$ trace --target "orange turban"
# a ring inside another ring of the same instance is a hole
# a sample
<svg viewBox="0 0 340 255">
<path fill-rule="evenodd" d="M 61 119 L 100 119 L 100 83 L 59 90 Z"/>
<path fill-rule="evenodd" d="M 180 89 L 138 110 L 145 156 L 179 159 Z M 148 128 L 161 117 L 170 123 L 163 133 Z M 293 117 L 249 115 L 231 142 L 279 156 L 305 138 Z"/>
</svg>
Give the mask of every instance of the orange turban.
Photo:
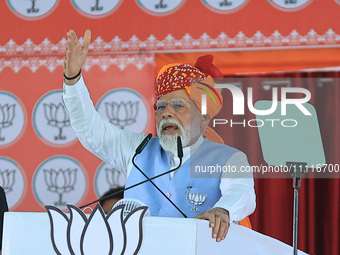
<svg viewBox="0 0 340 255">
<path fill-rule="evenodd" d="M 157 100 L 164 95 L 177 90 L 185 89 L 190 97 L 195 103 L 198 109 L 201 110 L 202 94 L 207 94 L 207 114 L 211 119 L 218 114 L 222 107 L 222 97 L 220 89 L 214 88 L 214 82 L 213 78 L 222 78 L 223 74 L 212 64 L 213 60 L 213 55 L 205 55 L 197 59 L 195 66 L 192 66 L 188 64 L 172 64 L 163 66 L 159 72 L 156 81 L 156 89 L 155 94 Z"/>
</svg>

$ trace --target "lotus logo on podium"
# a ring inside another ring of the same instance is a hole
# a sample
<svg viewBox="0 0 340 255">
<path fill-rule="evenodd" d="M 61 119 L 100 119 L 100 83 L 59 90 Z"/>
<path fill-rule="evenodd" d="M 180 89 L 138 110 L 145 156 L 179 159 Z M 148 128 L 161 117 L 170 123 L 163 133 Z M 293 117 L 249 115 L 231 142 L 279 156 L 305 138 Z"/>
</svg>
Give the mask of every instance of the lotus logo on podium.
<svg viewBox="0 0 340 255">
<path fill-rule="evenodd" d="M 70 212 L 70 219 L 58 208 L 53 206 L 46 206 L 50 221 L 51 229 L 51 239 L 54 251 L 59 255 L 65 255 L 70 254 L 74 255 L 113 254 L 137 254 L 141 247 L 143 236 L 143 218 L 148 208 L 146 206 L 138 207 L 132 211 L 124 218 L 123 213 L 125 205 L 120 205 L 111 210 L 106 216 L 102 207 L 98 204 L 88 218 L 83 211 L 74 205 L 67 205 Z"/>
</svg>

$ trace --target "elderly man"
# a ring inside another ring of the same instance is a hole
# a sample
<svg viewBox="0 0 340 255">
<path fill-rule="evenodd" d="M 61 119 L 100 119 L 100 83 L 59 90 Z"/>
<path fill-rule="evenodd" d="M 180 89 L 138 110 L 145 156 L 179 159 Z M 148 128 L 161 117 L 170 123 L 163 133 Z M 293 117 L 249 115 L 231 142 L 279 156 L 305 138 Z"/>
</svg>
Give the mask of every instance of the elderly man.
<svg viewBox="0 0 340 255">
<path fill-rule="evenodd" d="M 157 137 L 153 137 L 137 159 L 136 164 L 151 178 L 176 167 L 179 161 L 177 154 L 177 136 L 181 137 L 183 145 L 183 163 L 177 171 L 152 180 L 182 212 L 190 217 L 209 220 L 213 238 L 221 242 L 226 236 L 230 222 L 238 222 L 252 213 L 255 208 L 255 198 L 253 178 L 237 178 L 220 173 L 216 178 L 191 178 L 190 173 L 190 165 L 206 166 L 219 164 L 221 166 L 234 166 L 238 168 L 243 165 L 249 165 L 244 153 L 226 145 L 212 142 L 202 135 L 209 123 L 210 119 L 218 113 L 220 107 L 209 109 L 206 115 L 202 115 L 199 109 L 200 95 L 196 86 L 203 83 L 204 89 L 212 90 L 216 97 L 221 99 L 220 93 L 213 89 L 212 79 L 206 78 L 210 75 L 219 71 L 210 63 L 206 63 L 203 57 L 197 67 L 185 64 L 177 64 L 164 67 L 161 71 L 156 81 L 157 87 L 155 104 Z M 80 70 L 86 58 L 91 39 L 91 32 L 87 30 L 84 36 L 84 43 L 80 44 L 75 32 L 71 30 L 67 34 L 67 50 L 64 67 L 64 88 L 63 99 L 69 112 L 72 126 L 76 132 L 83 146 L 107 163 L 124 172 L 127 177 L 126 187 L 147 179 L 133 165 L 132 160 L 135 150 L 145 137 L 145 134 L 137 134 L 121 129 L 102 119 L 95 109 L 91 100 Z M 149 208 L 151 215 L 158 216 L 181 217 L 180 213 L 151 183 L 148 182 L 125 192 L 124 196 L 136 198 L 145 203 Z M 190 193 L 206 196 L 204 200 L 200 206 L 193 207 L 193 201 L 187 198 Z M 207 69 L 207 74 L 198 68 Z"/>
</svg>

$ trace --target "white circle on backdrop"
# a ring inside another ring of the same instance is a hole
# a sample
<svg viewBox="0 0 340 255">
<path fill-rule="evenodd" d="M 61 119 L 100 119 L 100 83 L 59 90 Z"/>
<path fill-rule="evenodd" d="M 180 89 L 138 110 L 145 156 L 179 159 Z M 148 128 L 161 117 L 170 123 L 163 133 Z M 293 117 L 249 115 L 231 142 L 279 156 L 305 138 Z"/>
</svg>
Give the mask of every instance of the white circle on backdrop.
<svg viewBox="0 0 340 255">
<path fill-rule="evenodd" d="M 81 203 L 87 192 L 88 182 L 87 174 L 85 168 L 76 160 L 68 156 L 62 155 L 58 155 L 49 158 L 42 162 L 35 171 L 32 182 L 32 187 L 34 195 L 39 204 L 44 207 L 46 205 L 53 205 L 63 210 L 67 209 L 66 205 L 71 204 L 75 205 Z"/>
<path fill-rule="evenodd" d="M 99 18 L 104 17 L 110 14 L 116 10 L 120 5 L 122 1 L 123 0 L 71 0 L 72 3 L 76 10 L 81 13 L 81 14 L 91 18 Z"/>
<path fill-rule="evenodd" d="M 152 15 L 167 15 L 172 13 L 179 9 L 183 4 L 184 4 L 185 0 L 136 0 L 138 5 L 142 8 L 141 9 Z"/>
<path fill-rule="evenodd" d="M 238 10 L 246 4 L 250 0 L 202 0 L 202 1 L 207 8 L 215 12 L 220 13 L 226 13 L 233 12 Z"/>
<path fill-rule="evenodd" d="M 123 88 L 115 89 L 110 91 L 101 97 L 97 104 L 96 108 L 101 116 L 122 129 L 127 129 L 136 133 L 141 133 L 149 127 L 150 121 L 150 112 L 149 107 L 144 98 L 137 92 L 131 89 Z"/>
<path fill-rule="evenodd" d="M 24 19 L 32 20 L 44 18 L 45 17 L 54 11 L 60 1 L 61 0 L 11 0 L 7 0 L 7 3 L 12 12 L 18 16 Z"/>
<path fill-rule="evenodd" d="M 23 199 L 23 197 L 27 188 L 27 183 L 25 174 L 22 168 L 18 163 L 11 159 L 6 157 L 0 157 L 0 186 L 4 189 L 6 196 L 8 206 L 10 210 L 14 209 L 20 204 Z"/>
<path fill-rule="evenodd" d="M 301 9 L 307 6 L 313 0 L 269 0 L 270 3 L 275 7 L 281 10 L 286 11 L 296 11 Z"/>
<path fill-rule="evenodd" d="M 95 177 L 94 180 L 94 187 L 97 197 L 99 198 L 106 192 L 111 189 L 115 189 L 120 188 L 125 186 L 126 180 L 126 176 L 120 171 L 114 168 L 105 162 L 100 165 L 96 171 Z"/>
<path fill-rule="evenodd" d="M 52 90 L 44 95 L 39 99 L 34 107 L 32 117 L 32 121 L 34 130 L 38 137 L 45 143 L 51 146 L 58 147 L 63 147 L 68 146 L 78 140 L 74 131 L 70 124 L 70 119 L 66 108 L 63 103 L 62 98 L 62 90 Z"/>
<path fill-rule="evenodd" d="M 23 134 L 25 130 L 27 123 L 27 115 L 26 110 L 22 102 L 14 95 L 8 92 L 4 91 L 0 91 L 0 148 L 6 147 L 16 142 Z"/>
</svg>

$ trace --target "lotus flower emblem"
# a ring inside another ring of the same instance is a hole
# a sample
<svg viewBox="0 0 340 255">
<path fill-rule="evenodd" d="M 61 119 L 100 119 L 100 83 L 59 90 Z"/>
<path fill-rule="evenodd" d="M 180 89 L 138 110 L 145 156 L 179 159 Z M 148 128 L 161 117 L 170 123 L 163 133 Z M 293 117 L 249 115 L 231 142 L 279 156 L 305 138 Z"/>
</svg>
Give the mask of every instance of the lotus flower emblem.
<svg viewBox="0 0 340 255">
<path fill-rule="evenodd" d="M 11 170 L 5 169 L 7 170 L 1 171 L 0 169 L 0 185 L 4 190 L 7 193 L 13 190 L 13 186 L 15 182 L 15 175 L 16 171 L 15 169 Z"/>
<path fill-rule="evenodd" d="M 34 13 L 39 12 L 39 8 L 35 8 L 35 4 L 36 0 L 31 0 L 32 4 L 31 8 L 29 8 L 27 9 L 27 13 Z"/>
<path fill-rule="evenodd" d="M 46 206 L 50 221 L 51 229 L 51 239 L 55 252 L 59 255 L 66 255 L 70 254 L 74 255 L 113 254 L 137 254 L 140 249 L 142 242 L 142 220 L 148 207 L 141 207 L 137 208 L 133 211 L 124 219 L 122 213 L 125 205 L 121 205 L 113 209 L 106 215 L 99 203 L 88 218 L 79 208 L 73 205 L 67 205 L 70 212 L 70 219 L 58 208 L 51 206 Z"/>
<path fill-rule="evenodd" d="M 133 102 L 129 101 L 125 103 L 121 102 L 118 104 L 114 102 L 108 103 L 110 102 L 105 102 L 105 106 L 106 114 L 110 122 L 117 126 L 118 126 L 122 129 L 126 126 L 130 125 L 136 122 L 136 118 L 138 115 L 138 108 L 139 102 L 137 101 Z"/>
<path fill-rule="evenodd" d="M 58 194 L 59 198 L 54 204 L 57 206 L 61 206 L 66 204 L 66 203 L 62 198 L 64 193 L 70 192 L 70 191 L 74 190 L 74 186 L 76 182 L 76 178 L 77 170 L 76 168 L 71 170 L 68 168 L 64 170 L 60 168 L 57 172 L 55 169 L 49 169 L 51 170 L 45 169 L 43 170 L 44 174 L 44 179 L 49 191 L 53 192 Z"/>
<path fill-rule="evenodd" d="M 187 189 L 187 192 L 186 199 L 189 199 L 189 202 L 195 205 L 194 206 L 191 210 L 192 211 L 198 212 L 200 210 L 196 207 L 203 204 L 204 203 L 207 196 L 207 195 L 196 193 L 190 192 L 191 187 L 190 185 Z"/>
<path fill-rule="evenodd" d="M 12 105 L 7 104 L 1 105 L 0 103 L 0 141 L 4 141 L 6 137 L 2 137 L 1 134 L 2 129 L 10 126 L 13 124 L 13 120 L 15 116 L 15 104 L 10 104 Z"/>
<path fill-rule="evenodd" d="M 120 179 L 121 179 L 122 172 L 119 171 L 113 168 L 105 168 L 106 179 L 110 187 L 110 189 L 114 188 L 118 188 L 119 187 L 124 186 L 124 183 L 121 183 Z"/>
<path fill-rule="evenodd" d="M 229 0 L 225 0 L 221 2 L 219 2 L 219 4 L 222 8 L 224 6 L 228 6 L 232 5 L 232 2 L 228 1 Z"/>
<path fill-rule="evenodd" d="M 96 2 L 95 6 L 93 6 L 91 7 L 91 11 L 99 11 L 103 10 L 103 6 L 99 6 L 99 0 L 96 0 Z"/>
<path fill-rule="evenodd" d="M 163 0 L 159 0 L 161 1 L 157 4 L 155 6 L 156 9 L 162 9 L 167 8 L 167 4 L 163 4 Z"/>
<path fill-rule="evenodd" d="M 44 114 L 47 120 L 48 120 L 47 124 L 53 127 L 54 127 L 58 128 L 59 132 L 57 136 L 54 137 L 55 140 L 65 140 L 67 137 L 62 135 L 62 129 L 67 126 L 70 126 L 70 121 L 69 116 L 67 112 L 63 103 L 59 103 L 58 105 L 53 104 L 55 103 L 51 103 L 49 104 L 45 103 L 43 104 L 44 110 Z"/>
<path fill-rule="evenodd" d="M 297 2 L 297 0 L 285 0 L 285 4 L 296 4 Z"/>
</svg>

